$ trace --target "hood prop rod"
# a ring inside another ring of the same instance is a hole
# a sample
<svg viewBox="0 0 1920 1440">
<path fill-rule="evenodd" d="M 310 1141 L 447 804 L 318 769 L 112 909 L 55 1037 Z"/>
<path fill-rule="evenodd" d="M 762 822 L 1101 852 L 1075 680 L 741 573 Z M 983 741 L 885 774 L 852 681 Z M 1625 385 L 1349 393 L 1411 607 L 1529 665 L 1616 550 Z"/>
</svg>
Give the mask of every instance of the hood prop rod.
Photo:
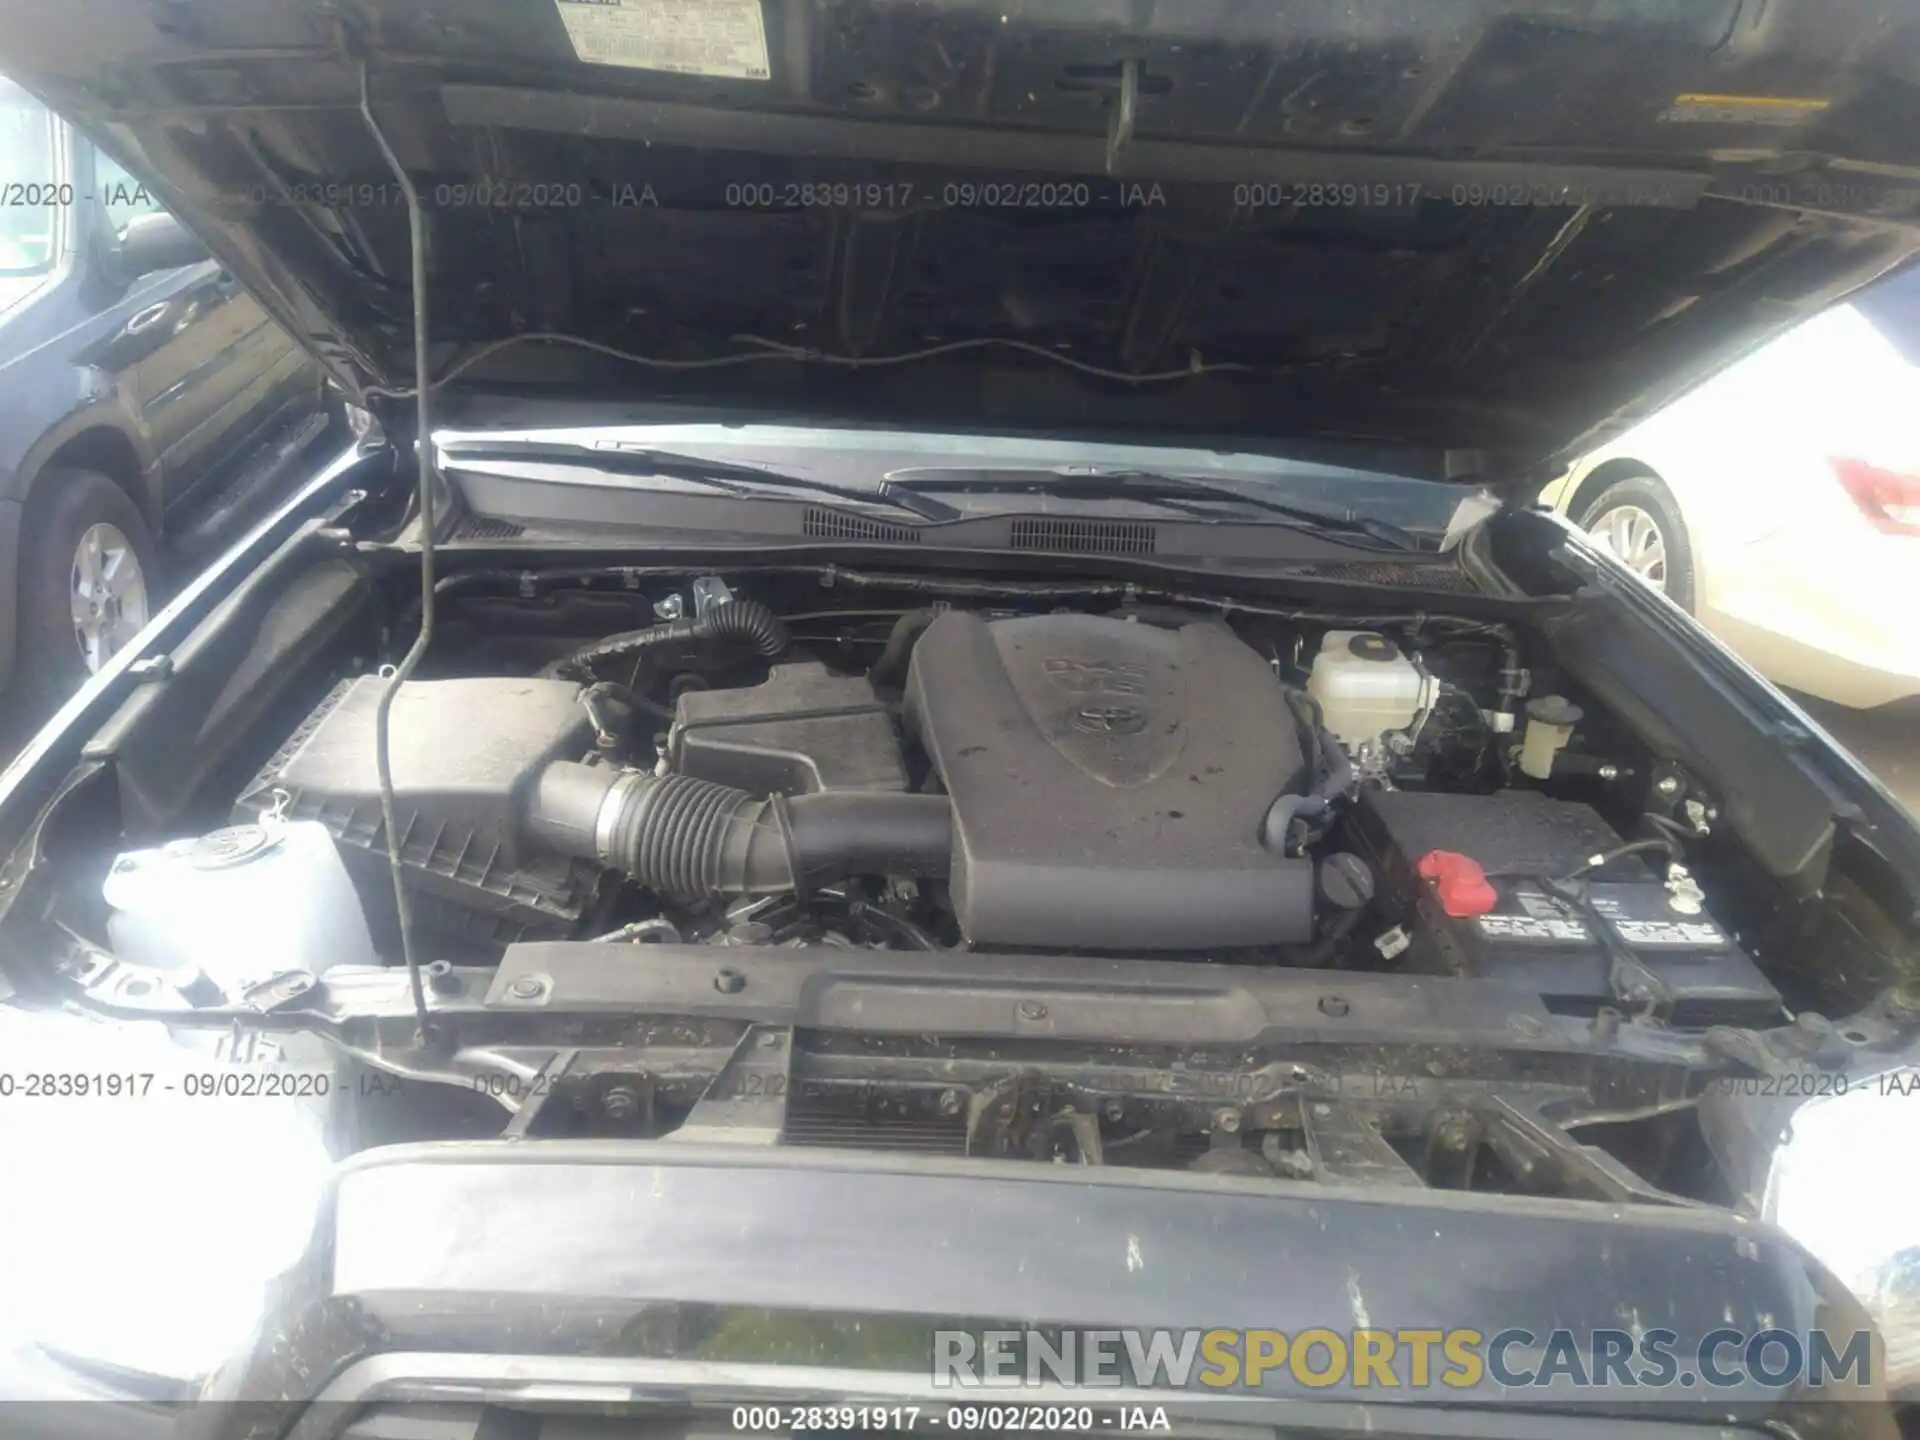
<svg viewBox="0 0 1920 1440">
<path fill-rule="evenodd" d="M 435 619 L 434 480 L 430 416 L 431 379 L 429 353 L 426 222 L 419 195 L 375 117 L 370 102 L 368 61 L 363 56 L 359 62 L 360 113 L 404 196 L 409 227 L 416 408 L 415 438 L 421 569 L 421 616 L 419 633 L 381 692 L 375 715 L 375 753 L 384 833 L 395 898 L 398 926 L 421 1043 L 438 1039 L 436 1024 L 429 1016 L 408 891 L 404 881 L 390 754 L 391 710 L 399 689 L 412 674 L 431 642 Z"/>
</svg>

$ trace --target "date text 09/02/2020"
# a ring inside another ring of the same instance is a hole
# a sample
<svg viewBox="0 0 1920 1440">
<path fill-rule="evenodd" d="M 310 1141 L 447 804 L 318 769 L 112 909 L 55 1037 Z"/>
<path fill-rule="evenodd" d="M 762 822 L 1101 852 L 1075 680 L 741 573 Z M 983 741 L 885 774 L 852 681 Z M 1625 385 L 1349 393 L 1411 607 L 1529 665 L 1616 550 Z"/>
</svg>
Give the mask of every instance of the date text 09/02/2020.
<svg viewBox="0 0 1920 1440">
<path fill-rule="evenodd" d="M 731 1427 L 741 1434 L 825 1430 L 991 1432 L 1015 1432 L 1164 1431 L 1172 1429 L 1164 1407 L 1139 1405 L 1102 1407 L 1050 1404 L 973 1404 L 948 1406 L 807 1404 L 734 1406 Z"/>
</svg>

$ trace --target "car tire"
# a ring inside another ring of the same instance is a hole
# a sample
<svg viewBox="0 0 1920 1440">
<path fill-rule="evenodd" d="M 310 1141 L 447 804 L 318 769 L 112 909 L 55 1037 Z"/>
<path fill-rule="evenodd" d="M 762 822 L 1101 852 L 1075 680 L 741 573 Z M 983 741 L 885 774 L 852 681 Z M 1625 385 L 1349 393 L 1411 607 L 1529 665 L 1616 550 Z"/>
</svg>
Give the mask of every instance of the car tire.
<svg viewBox="0 0 1920 1440">
<path fill-rule="evenodd" d="M 104 475 L 84 470 L 57 470 L 40 475 L 26 505 L 19 552 L 19 628 L 10 709 L 15 725 L 38 725 L 142 628 L 158 607 L 160 581 L 157 548 L 142 515 L 127 494 Z M 84 644 L 81 614 L 90 609 L 91 639 Z"/>
<path fill-rule="evenodd" d="M 1611 551 L 1647 582 L 1660 589 L 1685 610 L 1693 612 L 1696 596 L 1695 571 L 1691 542 L 1677 502 L 1666 485 L 1653 475 L 1638 475 L 1612 484 L 1592 499 L 1575 521 L 1598 545 Z"/>
</svg>

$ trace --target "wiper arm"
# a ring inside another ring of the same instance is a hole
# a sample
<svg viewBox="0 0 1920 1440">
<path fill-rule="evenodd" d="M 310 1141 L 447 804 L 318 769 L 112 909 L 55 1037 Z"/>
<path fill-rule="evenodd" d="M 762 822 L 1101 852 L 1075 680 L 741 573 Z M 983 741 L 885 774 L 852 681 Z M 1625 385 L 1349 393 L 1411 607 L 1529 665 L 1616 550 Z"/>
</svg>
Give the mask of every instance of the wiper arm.
<svg viewBox="0 0 1920 1440">
<path fill-rule="evenodd" d="M 702 485 L 739 497 L 767 491 L 795 491 L 833 497 L 846 502 L 902 510 L 928 522 L 952 518 L 951 507 L 921 497 L 889 495 L 882 489 L 859 489 L 799 475 L 676 452 L 625 446 L 598 448 L 571 442 L 501 439 L 443 441 L 439 448 L 450 463 L 496 461 L 560 464 L 602 471 L 611 474 L 666 478 Z"/>
<path fill-rule="evenodd" d="M 883 494 L 899 501 L 928 500 L 932 494 L 1028 494 L 1055 498 L 1120 499 L 1149 503 L 1207 520 L 1223 519 L 1222 506 L 1288 521 L 1292 527 L 1317 533 L 1366 538 L 1376 543 L 1365 548 L 1412 552 L 1434 551 L 1436 544 L 1389 522 L 1341 511 L 1329 511 L 1254 495 L 1198 477 L 1140 470 L 1076 470 L 1035 468 L 961 471 L 928 469 L 894 472 L 880 488 Z M 950 516 L 961 512 L 943 506 Z"/>
</svg>

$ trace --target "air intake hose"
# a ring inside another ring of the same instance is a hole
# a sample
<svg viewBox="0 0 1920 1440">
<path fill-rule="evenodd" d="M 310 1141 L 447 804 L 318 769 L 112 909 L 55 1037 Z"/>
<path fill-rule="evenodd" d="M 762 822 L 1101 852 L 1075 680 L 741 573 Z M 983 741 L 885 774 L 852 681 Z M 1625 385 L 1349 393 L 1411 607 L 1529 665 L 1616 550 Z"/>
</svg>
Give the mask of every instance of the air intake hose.
<svg viewBox="0 0 1920 1440">
<path fill-rule="evenodd" d="M 551 667 L 555 674 L 590 679 L 599 665 L 609 661 L 633 658 L 657 647 L 709 642 L 742 642 L 758 655 L 769 658 L 784 652 L 789 639 L 784 624 L 771 610 L 754 600 L 739 598 L 714 607 L 704 617 L 682 619 L 608 637 L 573 652 Z"/>
<path fill-rule="evenodd" d="M 531 799 L 527 825 L 534 837 L 564 853 L 590 858 L 620 870 L 663 897 L 689 902 L 712 896 L 800 892 L 855 874 L 900 874 L 937 879 L 948 876 L 951 851 L 950 805 L 946 797 L 897 793 L 830 792 L 795 796 L 756 797 L 745 791 L 696 778 L 555 761 L 542 772 Z"/>
</svg>

